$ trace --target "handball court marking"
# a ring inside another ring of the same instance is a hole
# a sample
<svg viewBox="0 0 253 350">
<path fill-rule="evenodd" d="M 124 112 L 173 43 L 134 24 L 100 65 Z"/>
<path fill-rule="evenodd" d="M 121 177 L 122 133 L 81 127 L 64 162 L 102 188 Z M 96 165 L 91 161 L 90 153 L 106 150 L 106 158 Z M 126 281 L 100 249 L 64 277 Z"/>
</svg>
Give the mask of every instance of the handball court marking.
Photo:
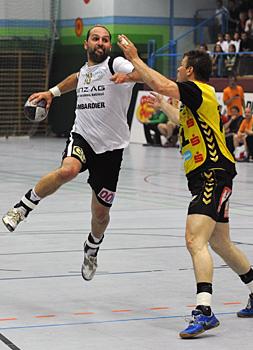
<svg viewBox="0 0 253 350">
<path fill-rule="evenodd" d="M 178 332 L 186 326 L 184 318 L 194 309 L 195 295 L 193 271 L 190 259 L 185 247 L 184 236 L 185 215 L 190 197 L 183 172 L 182 159 L 177 149 L 144 148 L 140 145 L 131 144 L 125 153 L 116 199 L 111 212 L 111 222 L 100 255 L 98 272 L 93 281 L 86 285 L 80 274 L 83 241 L 89 231 L 90 190 L 85 176 L 81 174 L 73 182 L 62 187 L 56 194 L 45 200 L 26 222 L 22 223 L 15 233 L 8 233 L 2 225 L 0 229 L 0 288 L 1 292 L 0 331 L 0 349 L 27 350 L 80 350 L 89 346 L 95 350 L 165 350 L 168 346 L 174 350 L 190 350 L 194 343 L 178 340 Z M 61 153 L 65 145 L 65 139 L 33 138 L 29 140 L 9 140 L 0 142 L 0 162 L 1 192 L 0 211 L 3 215 L 41 176 L 59 166 Z M 251 348 L 252 320 L 238 320 L 235 312 L 246 305 L 248 293 L 233 274 L 222 261 L 215 257 L 214 311 L 221 320 L 221 326 L 212 332 L 203 334 L 193 345 L 196 350 L 226 349 L 234 350 Z M 253 191 L 252 177 L 253 164 L 239 164 L 231 204 L 231 233 L 233 239 L 251 259 L 253 218 L 251 214 Z"/>
</svg>

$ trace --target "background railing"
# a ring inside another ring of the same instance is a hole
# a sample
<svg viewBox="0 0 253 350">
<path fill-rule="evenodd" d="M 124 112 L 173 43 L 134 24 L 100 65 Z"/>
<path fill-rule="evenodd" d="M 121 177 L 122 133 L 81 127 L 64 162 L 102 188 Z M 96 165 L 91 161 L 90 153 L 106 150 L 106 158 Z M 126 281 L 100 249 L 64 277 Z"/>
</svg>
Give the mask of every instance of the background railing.
<svg viewBox="0 0 253 350">
<path fill-rule="evenodd" d="M 176 78 L 176 70 L 178 58 L 182 56 L 182 52 L 188 51 L 194 49 L 198 45 L 204 43 L 208 44 L 216 42 L 216 37 L 218 33 L 218 28 L 215 24 L 218 16 L 222 15 L 222 24 L 220 29 L 225 33 L 227 31 L 229 18 L 226 12 L 221 11 L 215 14 L 208 18 L 203 19 L 202 17 L 204 13 L 213 10 L 201 10 L 201 9 L 196 12 L 195 18 L 196 26 L 179 36 L 174 40 L 170 40 L 167 44 L 160 48 L 156 50 L 156 45 L 153 39 L 148 42 L 148 65 L 153 68 L 156 68 L 157 63 L 160 57 L 168 57 L 168 69 L 166 73 L 172 78 Z"/>
</svg>

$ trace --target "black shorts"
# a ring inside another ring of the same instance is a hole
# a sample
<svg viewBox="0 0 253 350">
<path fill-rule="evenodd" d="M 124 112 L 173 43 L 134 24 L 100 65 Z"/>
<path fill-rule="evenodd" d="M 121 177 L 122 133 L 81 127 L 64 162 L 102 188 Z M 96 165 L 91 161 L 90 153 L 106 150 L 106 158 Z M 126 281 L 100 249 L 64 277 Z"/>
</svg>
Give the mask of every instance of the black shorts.
<svg viewBox="0 0 253 350">
<path fill-rule="evenodd" d="M 197 174 L 193 176 L 188 179 L 188 187 L 193 196 L 192 200 L 189 205 L 188 210 L 188 215 L 193 214 L 200 214 L 205 215 L 211 217 L 214 221 L 224 223 L 229 221 L 229 198 L 232 193 L 233 176 L 223 170 L 210 169 L 202 173 Z"/>
<path fill-rule="evenodd" d="M 94 191 L 99 202 L 105 206 L 111 207 L 115 196 L 119 173 L 123 155 L 123 149 L 119 149 L 98 154 L 94 152 L 90 145 L 86 142 L 82 136 L 76 133 L 72 132 L 66 142 L 66 147 L 63 153 L 63 159 L 69 156 L 73 157 L 79 160 L 83 164 L 80 173 L 88 169 L 89 173 L 88 183 Z"/>
</svg>

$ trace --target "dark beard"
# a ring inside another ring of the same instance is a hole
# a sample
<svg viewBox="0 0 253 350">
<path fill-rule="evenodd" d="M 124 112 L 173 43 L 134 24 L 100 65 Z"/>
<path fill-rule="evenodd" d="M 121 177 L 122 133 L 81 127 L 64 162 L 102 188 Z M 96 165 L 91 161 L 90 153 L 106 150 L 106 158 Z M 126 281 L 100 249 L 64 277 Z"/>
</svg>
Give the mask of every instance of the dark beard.
<svg viewBox="0 0 253 350">
<path fill-rule="evenodd" d="M 87 52 L 90 60 L 93 62 L 98 64 L 102 62 L 109 56 L 110 51 L 109 49 L 105 50 L 107 49 L 101 49 L 103 50 L 103 54 L 98 54 L 97 55 L 96 50 L 97 49 L 93 50 L 89 48 L 88 48 Z"/>
</svg>

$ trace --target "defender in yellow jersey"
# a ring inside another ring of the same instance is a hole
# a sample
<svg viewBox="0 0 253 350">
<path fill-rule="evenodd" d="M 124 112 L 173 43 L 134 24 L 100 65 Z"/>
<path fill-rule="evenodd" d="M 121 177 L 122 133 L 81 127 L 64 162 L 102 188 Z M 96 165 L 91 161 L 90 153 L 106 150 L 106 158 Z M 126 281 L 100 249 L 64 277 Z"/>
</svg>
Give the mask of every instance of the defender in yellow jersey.
<svg viewBox="0 0 253 350">
<path fill-rule="evenodd" d="M 157 94 L 153 93 L 151 104 L 162 109 L 170 118 L 174 122 L 180 125 L 180 135 L 181 149 L 184 160 L 185 170 L 188 181 L 188 186 L 193 196 L 189 206 L 186 225 L 186 244 L 192 259 L 197 287 L 197 294 L 196 309 L 192 311 L 192 319 L 188 327 L 179 333 L 181 338 L 191 338 L 219 325 L 219 322 L 211 310 L 213 267 L 212 257 L 209 251 L 209 245 L 240 277 L 250 290 L 249 302 L 246 308 L 238 312 L 238 317 L 253 317 L 253 271 L 247 258 L 233 243 L 230 239 L 228 217 L 228 200 L 232 192 L 232 181 L 236 173 L 234 161 L 225 144 L 225 137 L 220 116 L 218 112 L 218 104 L 214 89 L 207 84 L 211 73 L 211 61 L 208 54 L 198 51 L 192 51 L 185 53 L 178 70 L 177 82 L 168 79 L 149 67 L 139 58 L 137 51 L 133 43 L 124 35 L 127 45 L 121 42 L 117 43 L 123 51 L 127 59 L 130 60 L 144 82 L 152 88 Z M 162 95 L 169 96 L 181 101 L 180 111 L 166 102 Z"/>
</svg>

